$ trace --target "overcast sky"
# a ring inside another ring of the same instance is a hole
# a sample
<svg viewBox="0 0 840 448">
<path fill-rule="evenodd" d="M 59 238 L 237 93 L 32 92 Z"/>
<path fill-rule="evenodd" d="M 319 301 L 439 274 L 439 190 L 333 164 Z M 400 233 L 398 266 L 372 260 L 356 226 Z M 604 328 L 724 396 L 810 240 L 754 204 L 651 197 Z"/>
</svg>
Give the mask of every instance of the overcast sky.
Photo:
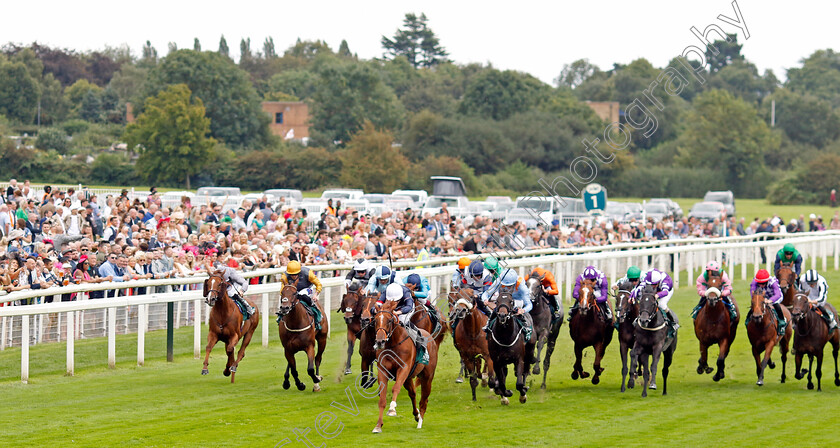
<svg viewBox="0 0 840 448">
<path fill-rule="evenodd" d="M 689 29 L 692 25 L 702 30 L 714 22 L 730 33 L 739 30 L 716 19 L 721 14 L 736 18 L 730 0 L 544 1 L 521 0 L 516 2 L 447 0 L 403 1 L 218 1 L 148 0 L 137 2 L 43 0 L 39 2 L 5 1 L 2 7 L 3 23 L 0 27 L 0 42 L 39 43 L 84 51 L 128 44 L 136 55 L 147 39 L 165 56 L 169 41 L 190 49 L 196 36 L 204 49 L 217 49 L 220 35 L 225 35 L 233 56 L 237 57 L 240 38 L 251 37 L 252 51 L 259 51 L 266 36 L 273 37 L 279 54 L 298 39 L 323 39 L 335 50 L 345 38 L 353 52 L 365 59 L 382 56 L 381 35 L 392 35 L 400 25 L 406 12 L 424 13 L 452 59 L 459 63 L 489 62 L 498 68 L 525 71 L 551 83 L 565 64 L 584 57 L 606 70 L 615 62 L 626 63 L 643 56 L 659 68 L 689 45 L 698 44 Z M 744 45 L 742 53 L 762 71 L 770 67 L 783 80 L 787 68 L 798 66 L 800 59 L 821 48 L 840 48 L 836 25 L 840 3 L 831 1 L 737 0 L 751 37 L 746 40 L 739 31 L 739 39 Z"/>
</svg>

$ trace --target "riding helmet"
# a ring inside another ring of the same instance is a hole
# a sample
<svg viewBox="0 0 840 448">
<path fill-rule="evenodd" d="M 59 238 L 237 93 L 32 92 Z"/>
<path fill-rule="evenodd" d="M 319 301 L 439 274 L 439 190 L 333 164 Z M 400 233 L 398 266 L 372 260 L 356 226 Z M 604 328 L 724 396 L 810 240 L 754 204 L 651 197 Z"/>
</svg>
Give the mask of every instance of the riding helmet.
<svg viewBox="0 0 840 448">
<path fill-rule="evenodd" d="M 809 283 L 816 282 L 818 281 L 819 277 L 819 276 L 816 270 L 811 269 L 806 272 L 805 277 L 805 282 Z"/>
<path fill-rule="evenodd" d="M 711 271 L 715 272 L 720 271 L 720 265 L 716 260 L 715 262 L 714 260 L 707 263 L 705 271 Z"/>
<path fill-rule="evenodd" d="M 458 261 L 458 266 L 459 270 L 463 271 L 465 269 L 471 264 L 471 260 L 467 257 L 461 257 Z"/>
<path fill-rule="evenodd" d="M 395 283 L 391 283 L 386 289 L 386 300 L 391 301 L 396 301 L 400 300 L 403 296 L 403 290 L 401 285 Z"/>
<path fill-rule="evenodd" d="M 417 274 L 410 274 L 405 280 L 406 285 L 407 284 L 411 284 L 415 285 L 419 287 L 420 286 L 422 281 L 420 276 Z"/>
<path fill-rule="evenodd" d="M 515 285 L 518 279 L 518 276 L 515 270 L 511 269 L 507 269 L 501 278 L 501 286 L 511 286 Z"/>
<path fill-rule="evenodd" d="M 593 266 L 589 266 L 584 269 L 583 273 L 583 277 L 589 279 L 595 279 L 598 277 L 598 273 L 597 269 Z"/>
<path fill-rule="evenodd" d="M 758 283 L 765 283 L 769 281 L 770 277 L 770 275 L 768 271 L 764 269 L 760 269 L 756 274 L 755 277 L 755 281 Z"/>
<path fill-rule="evenodd" d="M 474 260 L 469 266 L 469 272 L 471 276 L 480 276 L 482 275 L 484 271 L 484 267 L 483 263 L 479 260 Z"/>
<path fill-rule="evenodd" d="M 498 270 L 499 266 L 498 260 L 494 257 L 490 256 L 491 257 L 486 258 L 484 262 L 484 267 L 489 270 L 494 271 Z"/>
<path fill-rule="evenodd" d="M 358 259 L 357 259 L 353 268 L 354 271 L 366 271 L 367 269 L 367 263 L 365 259 L 361 258 L 360 258 Z"/>
<path fill-rule="evenodd" d="M 794 246 L 792 243 L 788 243 L 784 245 L 783 250 L 786 253 L 793 253 L 795 250 Z"/>
<path fill-rule="evenodd" d="M 639 279 L 641 275 L 641 269 L 635 266 L 630 266 L 627 271 L 627 278 L 630 280 L 637 280 Z"/>
<path fill-rule="evenodd" d="M 299 274 L 301 270 L 301 266 L 300 262 L 296 260 L 293 260 L 289 262 L 287 266 L 286 273 L 292 275 Z"/>
</svg>

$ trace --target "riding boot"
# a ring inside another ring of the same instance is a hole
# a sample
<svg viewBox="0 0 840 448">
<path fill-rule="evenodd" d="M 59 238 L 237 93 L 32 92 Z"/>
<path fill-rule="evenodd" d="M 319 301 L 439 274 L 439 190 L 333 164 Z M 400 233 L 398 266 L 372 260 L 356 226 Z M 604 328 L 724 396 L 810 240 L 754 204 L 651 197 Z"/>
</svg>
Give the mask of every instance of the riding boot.
<svg viewBox="0 0 840 448">
<path fill-rule="evenodd" d="M 484 301 L 479 298 L 476 301 L 476 305 L 480 311 L 486 315 L 486 316 L 490 316 L 492 313 L 484 302 Z"/>
<path fill-rule="evenodd" d="M 239 294 L 234 294 L 233 299 L 241 305 L 245 310 L 245 314 L 243 317 L 243 321 L 247 319 L 254 314 L 255 308 L 242 298 Z"/>
<path fill-rule="evenodd" d="M 784 315 L 782 310 L 782 306 L 781 302 L 772 304 L 774 309 L 777 317 L 778 325 L 778 335 L 780 336 L 784 335 L 786 330 L 787 322 L 784 318 Z"/>
<path fill-rule="evenodd" d="M 489 334 L 491 332 L 496 320 L 496 316 L 495 313 L 491 313 L 489 317 L 488 321 L 482 329 L 484 332 Z"/>
<path fill-rule="evenodd" d="M 730 297 L 723 297 L 723 301 L 729 311 L 731 320 L 735 321 L 734 320 L 738 317 L 737 312 L 734 302 L 731 299 Z"/>
<path fill-rule="evenodd" d="M 409 335 L 414 334 L 413 340 L 415 343 L 415 347 L 417 352 L 417 356 L 415 361 L 422 364 L 428 364 L 429 360 L 428 351 L 426 347 L 426 338 L 421 334 L 419 329 L 411 322 L 409 322 L 406 328 L 409 329 Z"/>
<path fill-rule="evenodd" d="M 706 301 L 706 297 L 702 296 L 701 296 L 699 301 L 698 303 L 693 309 L 691 313 L 691 317 L 696 320 L 696 317 L 700 310 L 705 305 Z"/>
<path fill-rule="evenodd" d="M 818 305 L 818 307 L 822 312 L 822 316 L 824 320 L 825 320 L 829 327 L 829 333 L 838 327 L 835 317 L 831 311 L 826 308 L 824 303 Z"/>
<path fill-rule="evenodd" d="M 669 324 L 671 327 L 674 333 L 680 328 L 680 325 L 677 317 L 673 311 L 674 310 L 667 309 L 665 312 L 666 318 L 670 321 Z"/>
</svg>

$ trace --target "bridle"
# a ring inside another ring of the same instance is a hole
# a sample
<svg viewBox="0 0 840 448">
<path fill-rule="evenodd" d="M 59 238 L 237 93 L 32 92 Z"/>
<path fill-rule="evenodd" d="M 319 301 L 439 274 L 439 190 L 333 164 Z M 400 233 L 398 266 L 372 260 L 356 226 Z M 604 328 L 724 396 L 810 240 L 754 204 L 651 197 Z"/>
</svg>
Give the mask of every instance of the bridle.
<svg viewBox="0 0 840 448">
<path fill-rule="evenodd" d="M 644 330 L 651 331 L 657 331 L 665 327 L 666 323 L 664 319 L 662 324 L 655 327 L 649 327 L 651 321 L 655 321 L 658 304 L 653 291 L 645 290 L 642 294 L 639 305 L 640 308 L 639 315 L 636 320 L 638 327 Z"/>
<path fill-rule="evenodd" d="M 499 296 L 496 309 L 497 319 L 502 325 L 506 325 L 507 321 L 511 319 L 514 315 L 512 312 L 513 310 L 513 300 L 509 293 L 504 293 Z M 501 347 L 512 347 L 518 340 L 524 328 L 522 325 L 519 325 L 519 329 L 514 339 L 509 343 L 503 343 L 498 340 L 496 336 L 496 330 L 497 326 L 494 325 L 490 335 L 494 342 Z M 499 312 L 504 308 L 507 312 L 503 315 Z M 514 325 L 516 327 L 516 319 L 513 319 Z M 504 297 L 505 303 L 501 302 Z"/>
<path fill-rule="evenodd" d="M 217 275 L 213 275 L 208 278 L 209 279 L 217 278 L 221 281 L 217 284 L 218 288 L 209 289 L 207 296 L 205 298 L 205 303 L 212 308 L 222 295 L 222 290 L 227 286 L 227 282 L 225 281 L 223 277 Z"/>
<path fill-rule="evenodd" d="M 377 315 L 385 313 L 388 315 L 386 322 L 387 326 L 385 329 L 376 324 L 375 335 L 375 345 L 381 343 L 384 347 L 384 343 L 390 340 L 391 337 L 396 330 L 398 320 L 396 316 L 392 311 L 388 310 L 381 310 L 381 309 L 376 312 Z M 381 331 L 385 333 L 385 338 L 380 341 L 378 336 Z"/>
<path fill-rule="evenodd" d="M 758 307 L 761 312 L 760 313 L 756 312 L 756 307 L 754 303 L 752 305 L 752 318 L 756 320 L 762 320 L 767 306 L 766 300 L 766 296 L 764 290 L 758 290 L 754 293 L 753 300 L 760 299 L 760 306 Z"/>
<path fill-rule="evenodd" d="M 624 290 L 618 290 L 615 296 L 617 300 L 616 307 L 616 318 L 619 323 L 623 323 L 629 313 L 629 307 L 635 304 L 635 302 L 632 297 L 630 291 Z"/>
</svg>

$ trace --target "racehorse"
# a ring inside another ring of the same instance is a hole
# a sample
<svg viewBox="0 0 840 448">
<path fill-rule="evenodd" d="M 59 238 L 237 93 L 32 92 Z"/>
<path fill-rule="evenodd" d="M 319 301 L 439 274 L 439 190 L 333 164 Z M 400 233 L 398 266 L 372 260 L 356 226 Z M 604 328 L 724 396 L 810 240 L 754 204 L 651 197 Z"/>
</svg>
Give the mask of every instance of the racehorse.
<svg viewBox="0 0 840 448">
<path fill-rule="evenodd" d="M 482 328 L 487 324 L 488 318 L 476 307 L 476 299 L 472 289 L 465 288 L 460 290 L 458 299 L 452 308 L 454 317 L 461 321 L 453 332 L 453 337 L 466 373 L 469 377 L 472 391 L 472 399 L 476 402 L 476 390 L 478 383 L 478 378 L 481 374 L 483 364 L 485 370 L 493 371 L 493 364 L 489 352 L 487 339 Z M 490 379 L 491 387 L 495 387 L 495 373 Z M 482 387 L 487 386 L 487 378 L 482 376 Z"/>
<path fill-rule="evenodd" d="M 366 295 L 361 298 L 361 307 L 362 311 L 360 317 L 361 328 L 359 332 L 359 352 L 361 359 L 360 367 L 362 374 L 362 384 L 364 388 L 370 388 L 376 381 L 376 376 L 373 372 L 373 364 L 376 357 L 376 352 L 374 348 L 375 333 L 374 329 L 373 320 L 377 295 Z"/>
<path fill-rule="evenodd" d="M 313 392 L 320 391 L 320 382 L 322 378 L 320 374 L 320 366 L 329 330 L 328 322 L 320 304 L 315 301 L 315 305 L 321 310 L 321 330 L 316 330 L 314 320 L 300 302 L 297 293 L 297 288 L 293 285 L 287 285 L 281 291 L 278 312 L 280 319 L 278 323 L 279 335 L 287 362 L 287 368 L 284 375 L 283 389 L 290 389 L 289 374 L 291 370 L 297 389 L 303 391 L 306 385 L 298 379 L 295 357 L 296 352 L 305 351 L 308 359 L 307 372 L 314 382 Z M 315 348 L 316 341 L 318 346 L 316 355 Z"/>
<path fill-rule="evenodd" d="M 614 328 L 612 324 L 602 319 L 594 295 L 595 281 L 587 278 L 581 286 L 579 300 L 579 310 L 573 317 L 569 325 L 570 333 L 575 345 L 575 354 L 576 360 L 573 368 L 572 379 L 585 378 L 589 377 L 589 373 L 583 370 L 582 364 L 583 350 L 591 345 L 595 351 L 594 372 L 591 382 L 597 385 L 600 381 L 600 375 L 604 370 L 600 364 L 605 351 L 613 336 Z"/>
<path fill-rule="evenodd" d="M 258 325 L 260 316 L 259 311 L 252 302 L 248 301 L 254 308 L 254 313 L 247 321 L 243 322 L 243 315 L 234 302 L 227 294 L 227 289 L 229 285 L 224 279 L 221 271 L 217 271 L 204 281 L 203 292 L 206 303 L 212 307 L 209 318 L 208 337 L 205 359 L 203 365 L 202 375 L 210 374 L 208 368 L 210 353 L 219 340 L 224 342 L 228 360 L 224 372 L 224 376 L 231 376 L 231 383 L 234 383 L 236 371 L 240 362 L 245 357 L 245 350 L 249 344 Z M 234 362 L 234 351 L 237 344 L 241 339 L 242 343 Z"/>
<path fill-rule="evenodd" d="M 342 298 L 339 308 L 336 312 L 340 313 L 344 313 L 344 318 L 347 328 L 347 340 L 348 344 L 346 364 L 344 374 L 348 375 L 352 373 L 351 368 L 351 363 L 353 351 L 355 343 L 358 338 L 362 328 L 361 322 L 362 304 L 361 294 L 357 291 L 348 291 Z"/>
<path fill-rule="evenodd" d="M 451 329 L 457 327 L 458 316 L 454 313 L 456 303 L 461 297 L 459 292 L 461 289 L 454 286 L 448 295 L 448 302 L 449 310 L 447 326 Z M 466 374 L 464 361 L 462 359 L 461 362 L 460 369 L 455 381 L 457 383 L 463 383 L 463 376 Z M 458 351 L 458 341 L 453 337 L 453 344 Z M 486 376 L 486 371 L 484 373 Z M 485 368 L 486 370 L 486 363 Z"/>
<path fill-rule="evenodd" d="M 655 379 L 657 366 L 660 356 L 664 355 L 662 372 L 663 380 L 663 395 L 667 395 L 667 378 L 677 344 L 677 337 L 675 333 L 672 339 L 668 337 L 669 328 L 663 314 L 659 309 L 655 288 L 648 284 L 642 292 L 639 300 L 639 316 L 636 322 L 636 338 L 633 350 L 635 356 L 631 356 L 631 371 L 636 369 L 637 362 L 642 362 L 644 383 L 642 397 L 646 397 L 648 388 L 655 390 L 656 386 Z M 649 355 L 653 357 L 649 368 L 647 360 Z M 632 388 L 634 381 L 632 375 L 628 382 Z"/>
<path fill-rule="evenodd" d="M 536 349 L 536 356 L 532 373 L 536 375 L 540 374 L 540 358 L 544 345 L 548 344 L 546 351 L 543 368 L 544 372 L 541 389 L 545 389 L 547 375 L 550 365 L 550 359 L 555 347 L 556 341 L 563 322 L 563 314 L 561 306 L 559 319 L 554 317 L 548 302 L 549 298 L 545 294 L 542 287 L 542 277 L 529 277 L 527 281 L 527 285 L 530 291 L 533 304 L 532 310 L 530 312 L 534 325 L 534 336 L 537 342 Z"/>
<path fill-rule="evenodd" d="M 771 359 L 772 351 L 778 342 L 780 346 L 782 366 L 781 383 L 786 383 L 786 363 L 789 344 L 792 334 L 791 324 L 787 326 L 784 335 L 778 336 L 777 326 L 778 322 L 771 305 L 766 304 L 764 290 L 753 292 L 751 300 L 751 317 L 747 324 L 747 332 L 752 348 L 752 352 L 756 362 L 757 386 L 763 386 L 765 367 L 776 368 Z M 786 307 L 782 306 L 783 318 L 788 322 L 792 321 L 790 313 Z M 762 361 L 761 352 L 765 353 Z"/>
<path fill-rule="evenodd" d="M 622 361 L 622 377 L 621 392 L 626 391 L 625 382 L 628 372 L 628 350 L 631 356 L 636 356 L 632 351 L 635 344 L 635 330 L 634 323 L 638 315 L 638 307 L 635 302 L 631 297 L 630 291 L 624 290 L 618 290 L 616 294 L 616 302 L 615 317 L 618 324 L 618 336 L 620 347 L 619 349 Z M 641 365 L 639 365 L 639 371 L 631 373 L 635 376 L 641 375 Z"/>
<path fill-rule="evenodd" d="M 412 314 L 411 321 L 417 328 L 425 330 L 430 334 L 437 345 L 439 347 L 446 333 L 448 327 L 439 310 L 435 307 L 436 316 L 440 326 L 437 330 L 431 318 L 429 310 L 425 305 L 419 304 L 415 301 L 414 304 L 414 310 Z"/>
<path fill-rule="evenodd" d="M 732 320 L 728 308 L 719 294 L 722 288 L 722 276 L 709 274 L 707 281 L 709 294 L 706 299 L 706 304 L 700 309 L 695 318 L 694 323 L 695 334 L 699 342 L 700 348 L 700 356 L 697 369 L 697 374 L 711 373 L 713 369 L 707 363 L 709 346 L 716 344 L 719 346 L 719 355 L 717 361 L 717 370 L 712 379 L 717 382 L 725 377 L 725 362 L 737 333 L 737 328 L 741 317 L 735 304 L 736 318 Z"/>
<path fill-rule="evenodd" d="M 807 386 L 808 390 L 813 390 L 812 373 L 812 367 L 815 356 L 817 361 L 816 375 L 817 379 L 817 391 L 821 390 L 822 365 L 824 348 L 827 342 L 831 342 L 835 368 L 835 385 L 840 387 L 840 374 L 838 374 L 838 348 L 840 348 L 840 330 L 828 331 L 828 324 L 817 314 L 816 307 L 811 304 L 805 294 L 797 293 L 794 297 L 791 315 L 795 324 L 794 343 L 796 371 L 795 376 L 797 380 L 802 379 L 807 372 L 808 382 Z M 805 353 L 809 358 L 809 369 L 801 369 L 802 358 Z M 831 304 L 826 303 L 825 307 L 830 310 L 836 315 L 836 311 Z"/>
<path fill-rule="evenodd" d="M 372 433 L 382 433 L 383 415 L 386 403 L 388 381 L 393 378 L 392 398 L 388 412 L 388 416 L 396 416 L 397 397 L 401 387 L 405 388 L 411 400 L 417 429 L 421 429 L 425 415 L 438 358 L 438 348 L 436 344 L 427 343 L 428 361 L 427 365 L 416 362 L 417 350 L 406 329 L 401 325 L 393 311 L 397 303 L 392 302 L 383 304 L 374 317 L 376 359 L 378 360 L 378 378 L 380 386 L 379 419 Z M 416 403 L 416 387 L 420 387 L 421 393 L 419 408 Z M 427 341 L 431 339 L 429 333 L 423 330 L 418 331 Z M 413 381 L 416 376 L 417 382 Z"/>
<path fill-rule="evenodd" d="M 782 263 L 779 270 L 776 272 L 776 276 L 779 282 L 780 289 L 782 290 L 783 296 L 782 304 L 790 310 L 793 305 L 793 299 L 796 293 L 797 293 L 796 286 L 798 282 L 798 278 L 793 268 L 792 263 Z"/>
<path fill-rule="evenodd" d="M 532 334 L 530 341 L 525 341 L 524 328 L 515 315 L 514 301 L 511 294 L 507 292 L 500 292 L 496 302 L 495 314 L 496 320 L 489 334 L 488 347 L 496 377 L 495 393 L 502 397 L 500 402 L 504 405 L 509 404 L 508 397 L 512 396 L 512 392 L 506 389 L 506 380 L 508 364 L 513 364 L 516 377 L 516 387 L 520 394 L 519 403 L 526 403 L 528 387 L 524 384 L 534 355 L 535 342 Z"/>
</svg>

